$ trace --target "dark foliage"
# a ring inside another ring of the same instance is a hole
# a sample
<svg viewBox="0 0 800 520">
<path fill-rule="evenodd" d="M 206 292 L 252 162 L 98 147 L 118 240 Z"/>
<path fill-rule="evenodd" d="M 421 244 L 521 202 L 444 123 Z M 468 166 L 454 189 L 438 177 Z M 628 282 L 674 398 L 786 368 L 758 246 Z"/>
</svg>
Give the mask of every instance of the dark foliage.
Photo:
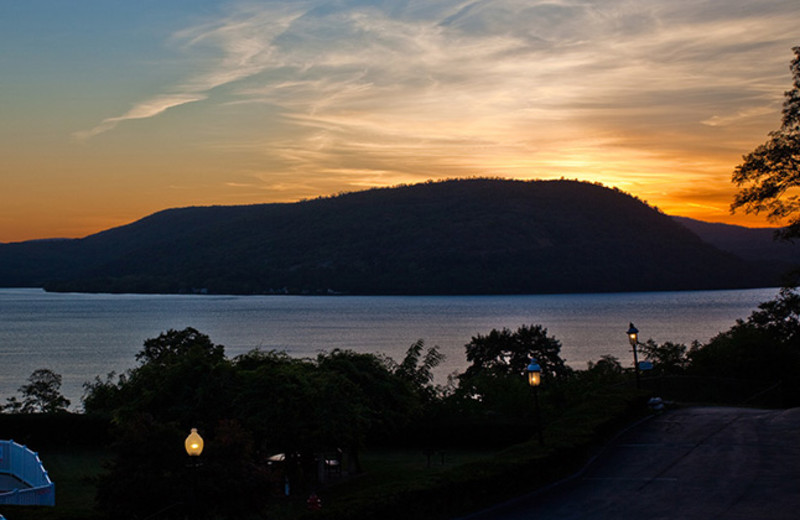
<svg viewBox="0 0 800 520">
<path fill-rule="evenodd" d="M 206 359 L 211 363 L 223 361 L 224 357 L 224 347 L 212 343 L 209 337 L 192 328 L 187 328 L 179 331 L 170 330 L 160 335 L 156 338 L 145 340 L 143 350 L 136 354 L 136 358 L 141 364 L 164 368 L 185 362 L 187 358 L 200 359 Z"/>
<path fill-rule="evenodd" d="M 666 342 L 660 345 L 650 339 L 639 347 L 639 351 L 645 360 L 653 363 L 652 375 L 682 374 L 689 364 L 688 356 L 688 349 L 686 345 L 672 342 Z"/>
<path fill-rule="evenodd" d="M 413 419 L 421 404 L 420 396 L 409 382 L 391 372 L 390 368 L 376 356 L 371 354 L 361 354 L 350 351 L 335 350 L 318 356 L 317 363 L 320 370 L 340 375 L 356 388 L 363 415 L 360 419 L 368 421 L 369 431 L 373 438 L 381 438 L 403 426 Z"/>
<path fill-rule="evenodd" d="M 790 65 L 793 81 L 792 89 L 785 92 L 781 129 L 769 133 L 770 139 L 750 153 L 743 157 L 743 163 L 736 167 L 731 180 L 740 187 L 731 209 L 743 208 L 748 213 L 766 213 L 771 220 L 789 219 L 789 225 L 780 232 L 780 236 L 787 239 L 800 237 L 800 198 L 797 194 L 797 190 L 800 186 L 800 46 L 792 48 L 795 56 Z"/>
<path fill-rule="evenodd" d="M 252 433 L 240 427 L 231 410 L 231 402 L 237 389 L 234 368 L 225 357 L 223 347 L 212 343 L 208 337 L 191 328 L 179 331 L 171 330 L 144 342 L 144 348 L 136 355 L 141 364 L 116 380 L 112 377 L 87 384 L 84 407 L 88 415 L 113 418 L 113 460 L 98 486 L 98 501 L 102 509 L 118 518 L 135 518 L 159 512 L 165 518 L 183 517 L 196 506 L 203 509 L 201 517 L 241 518 L 263 506 L 263 494 L 256 491 L 268 486 L 268 476 L 254 464 Z M 204 453 L 202 466 L 194 469 L 181 447 L 190 427 L 198 427 L 207 438 L 209 448 Z"/>
<path fill-rule="evenodd" d="M 425 349 L 424 340 L 420 339 L 409 347 L 402 362 L 394 367 L 393 372 L 396 376 L 405 381 L 418 393 L 424 402 L 434 401 L 441 389 L 433 386 L 434 375 L 432 370 L 445 360 L 445 356 L 441 354 L 436 346 Z"/>
<path fill-rule="evenodd" d="M 14 397 L 8 398 L 5 410 L 12 413 L 43 413 L 47 414 L 65 412 L 70 405 L 70 401 L 61 394 L 60 389 L 62 382 L 62 376 L 49 369 L 43 368 L 34 371 L 28 378 L 28 383 L 20 387 L 21 401 Z"/>
<path fill-rule="evenodd" d="M 569 376 L 571 370 L 560 356 L 561 342 L 547 335 L 547 330 L 540 325 L 523 326 L 513 332 L 506 328 L 499 330 L 493 329 L 487 336 L 477 335 L 465 346 L 467 361 L 471 363 L 463 375 L 462 380 L 488 373 L 498 376 L 523 376 L 531 358 L 536 358 L 542 369 L 542 377 L 553 381 Z"/>
<path fill-rule="evenodd" d="M 184 517 L 195 503 L 192 517 L 243 518 L 258 514 L 274 495 L 278 495 L 288 477 L 293 489 L 302 493 L 317 486 L 318 459 L 327 453 L 347 454 L 349 471 L 358 471 L 358 451 L 369 437 L 384 438 L 417 415 L 424 395 L 408 381 L 394 374 L 387 363 L 373 355 L 338 350 L 314 360 L 294 359 L 281 353 L 253 351 L 231 360 L 225 357 L 224 348 L 193 328 L 170 330 L 146 342 L 136 357 L 141 364 L 117 379 L 113 375 L 87 384 L 83 407 L 90 416 L 110 418 L 114 424 L 113 461 L 98 488 L 101 508 L 119 518 L 133 518 L 156 514 L 164 518 Z M 193 426 L 207 439 L 201 467 L 193 467 L 183 451 L 183 440 Z M 269 456 L 282 453 L 286 461 L 279 466 L 268 463 Z"/>
<path fill-rule="evenodd" d="M 558 340 L 547 335 L 547 330 L 540 325 L 520 326 L 516 331 L 494 329 L 487 335 L 476 335 L 465 347 L 467 360 L 470 364 L 464 373 L 458 376 L 458 387 L 449 400 L 455 414 L 478 415 L 493 414 L 493 419 L 517 417 L 528 419 L 533 411 L 531 393 L 525 373 L 532 357 L 536 359 L 542 370 L 542 386 L 546 387 L 550 404 L 556 404 L 561 401 L 561 386 L 573 373 L 560 356 L 561 345 Z"/>
<path fill-rule="evenodd" d="M 761 386 L 778 385 L 778 400 L 772 404 L 779 406 L 800 406 L 800 381 L 797 376 L 800 371 L 800 296 L 796 289 L 784 288 L 775 299 L 764 303 L 746 321 L 740 320 L 729 330 L 716 336 L 707 344 L 694 346 L 688 354 L 689 361 L 688 372 L 695 375 L 741 381 L 740 385 L 748 384 L 757 389 Z"/>
<path fill-rule="evenodd" d="M 490 179 L 470 179 L 373 190 L 296 203 L 227 207 L 200 207 L 166 210 L 131 224 L 77 240 L 0 244 L 0 286 L 44 286 L 50 290 L 96 292 L 200 292 L 250 294 L 291 293 L 308 294 L 495 294 L 702 289 L 764 286 L 777 283 L 776 276 L 703 242 L 689 230 L 632 196 L 597 185 L 574 181 L 517 181 Z"/>
<path fill-rule="evenodd" d="M 325 369 L 307 360 L 293 360 L 287 357 L 268 354 L 260 357 L 265 363 L 252 364 L 259 353 L 248 356 L 246 370 L 242 364 L 236 364 L 236 392 L 231 396 L 232 412 L 254 436 L 256 444 L 270 453 L 296 453 L 312 456 L 318 452 L 344 447 L 350 449 L 358 448 L 370 425 L 365 403 L 367 397 L 361 393 L 359 388 L 338 371 Z"/>
</svg>

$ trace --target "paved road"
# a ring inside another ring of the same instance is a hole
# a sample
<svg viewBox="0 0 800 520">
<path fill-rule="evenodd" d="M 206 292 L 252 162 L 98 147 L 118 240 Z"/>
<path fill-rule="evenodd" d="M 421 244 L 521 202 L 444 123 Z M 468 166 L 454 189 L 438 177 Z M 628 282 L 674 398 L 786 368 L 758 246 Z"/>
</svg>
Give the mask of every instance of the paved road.
<svg viewBox="0 0 800 520">
<path fill-rule="evenodd" d="M 575 520 L 625 520 L 629 519 L 668 520 L 749 520 L 800 519 L 800 409 L 771 411 L 736 408 L 698 407 L 671 411 L 644 422 L 623 434 L 578 477 L 562 484 L 472 516 L 468 520 Z"/>
</svg>

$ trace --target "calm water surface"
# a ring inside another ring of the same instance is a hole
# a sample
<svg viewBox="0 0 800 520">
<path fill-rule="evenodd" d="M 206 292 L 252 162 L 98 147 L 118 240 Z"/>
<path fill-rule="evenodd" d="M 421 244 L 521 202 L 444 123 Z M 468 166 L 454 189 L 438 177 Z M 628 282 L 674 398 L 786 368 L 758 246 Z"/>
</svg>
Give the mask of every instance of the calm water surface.
<svg viewBox="0 0 800 520">
<path fill-rule="evenodd" d="M 751 290 L 522 296 L 344 297 L 50 294 L 38 289 L 0 289 L 0 403 L 5 403 L 37 368 L 49 368 L 63 375 L 63 392 L 79 410 L 83 383 L 112 371 L 121 372 L 135 365 L 134 355 L 141 349 L 143 341 L 171 328 L 180 329 L 190 326 L 210 336 L 213 342 L 224 345 L 229 358 L 255 348 L 280 350 L 301 358 L 337 348 L 385 354 L 399 361 L 412 343 L 422 338 L 428 346 L 438 345 L 448 359 L 437 372 L 437 383 L 445 383 L 447 374 L 466 369 L 464 346 L 473 336 L 504 327 L 514 329 L 524 324 L 540 324 L 563 344 L 562 354 L 571 366 L 582 369 L 605 354 L 615 355 L 626 365 L 633 365 L 625 331 L 631 321 L 638 327 L 642 339 L 688 343 L 696 339 L 702 342 L 731 327 L 737 318 L 746 319 L 759 303 L 776 297 L 777 288 Z"/>
</svg>

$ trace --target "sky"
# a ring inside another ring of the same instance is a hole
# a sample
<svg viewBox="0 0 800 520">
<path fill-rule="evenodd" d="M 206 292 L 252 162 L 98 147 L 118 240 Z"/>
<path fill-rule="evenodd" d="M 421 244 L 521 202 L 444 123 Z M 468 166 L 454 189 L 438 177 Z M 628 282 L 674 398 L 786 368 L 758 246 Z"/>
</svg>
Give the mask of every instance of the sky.
<svg viewBox="0 0 800 520">
<path fill-rule="evenodd" d="M 735 188 L 729 178 L 741 159 L 779 127 L 783 93 L 791 87 L 792 47 L 800 45 L 800 3 L 796 0 L 374 0 L 213 1 L 209 0 L 0 0 L 0 243 L 52 237 L 81 237 L 173 207 L 288 202 L 371 188 L 453 178 L 578 179 L 620 188 L 669 214 L 751 226 L 770 226 L 764 217 L 729 212 Z"/>
</svg>

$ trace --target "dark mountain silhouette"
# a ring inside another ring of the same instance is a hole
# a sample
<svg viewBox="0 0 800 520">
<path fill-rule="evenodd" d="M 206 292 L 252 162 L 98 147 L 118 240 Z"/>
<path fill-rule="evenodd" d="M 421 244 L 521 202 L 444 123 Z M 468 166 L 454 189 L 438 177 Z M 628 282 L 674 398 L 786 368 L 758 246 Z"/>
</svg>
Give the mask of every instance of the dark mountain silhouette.
<svg viewBox="0 0 800 520">
<path fill-rule="evenodd" d="M 699 236 L 704 241 L 720 249 L 734 254 L 745 260 L 762 263 L 769 262 L 787 269 L 796 268 L 800 262 L 800 244 L 795 241 L 776 240 L 776 232 L 778 228 L 748 228 L 740 226 L 718 223 L 710 223 L 683 217 L 672 217 L 677 221 Z"/>
<path fill-rule="evenodd" d="M 624 192 L 578 181 L 525 181 L 470 179 L 377 189 L 294 203 L 223 207 L 194 207 L 165 210 L 133 223 L 80 239 L 0 244 L 0 286 L 39 286 L 55 291 L 109 292 L 198 292 L 244 294 L 284 293 L 407 294 L 494 294 L 707 289 L 776 285 L 776 273 L 705 242 L 684 226 Z"/>
</svg>

